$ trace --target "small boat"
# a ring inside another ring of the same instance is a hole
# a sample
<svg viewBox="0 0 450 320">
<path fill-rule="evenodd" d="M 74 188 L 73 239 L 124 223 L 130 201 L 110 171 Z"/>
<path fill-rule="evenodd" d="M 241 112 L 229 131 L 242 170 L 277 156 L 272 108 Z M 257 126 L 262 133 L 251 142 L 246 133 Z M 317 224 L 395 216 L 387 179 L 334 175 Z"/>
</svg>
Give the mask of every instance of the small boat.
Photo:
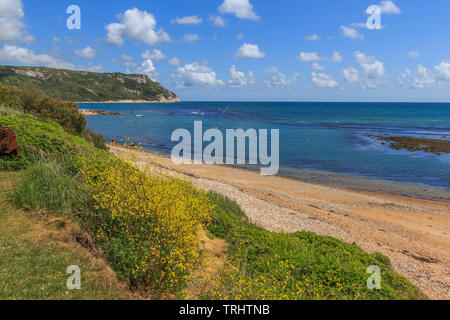
<svg viewBox="0 0 450 320">
<path fill-rule="evenodd" d="M 136 115 L 137 118 L 142 118 L 146 116 L 143 115 Z"/>
</svg>

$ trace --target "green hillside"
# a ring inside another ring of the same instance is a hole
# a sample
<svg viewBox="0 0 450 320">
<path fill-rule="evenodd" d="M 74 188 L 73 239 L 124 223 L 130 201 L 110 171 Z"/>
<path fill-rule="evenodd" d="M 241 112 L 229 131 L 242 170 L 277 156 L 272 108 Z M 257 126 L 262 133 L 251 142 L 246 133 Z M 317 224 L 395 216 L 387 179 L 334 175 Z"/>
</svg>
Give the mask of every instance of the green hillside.
<svg viewBox="0 0 450 320">
<path fill-rule="evenodd" d="M 81 71 L 64 70 L 39 67 L 0 66 L 0 83 L 12 86 L 22 89 L 31 89 L 38 90 L 46 94 L 54 95 L 64 100 L 80 102 L 94 101 L 98 102 L 111 101 L 131 100 L 148 101 L 173 102 L 180 101 L 176 94 L 166 89 L 158 83 L 153 81 L 147 75 L 114 73 L 97 73 Z"/>
</svg>

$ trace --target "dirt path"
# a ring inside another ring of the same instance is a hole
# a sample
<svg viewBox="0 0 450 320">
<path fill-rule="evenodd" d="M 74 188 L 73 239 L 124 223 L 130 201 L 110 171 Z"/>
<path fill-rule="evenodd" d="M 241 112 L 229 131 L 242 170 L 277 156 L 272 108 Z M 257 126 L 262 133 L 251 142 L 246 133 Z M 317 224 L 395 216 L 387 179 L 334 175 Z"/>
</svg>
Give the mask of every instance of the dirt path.
<svg viewBox="0 0 450 320">
<path fill-rule="evenodd" d="M 389 257 L 396 271 L 407 277 L 432 299 L 450 299 L 450 203 L 444 202 L 423 200 L 387 194 L 355 191 L 306 183 L 298 180 L 274 176 L 262 176 L 255 172 L 223 166 L 193 165 L 175 165 L 169 158 L 152 156 L 151 161 L 165 168 L 183 173 L 199 188 L 219 192 L 237 201 L 249 218 L 255 223 L 268 230 L 279 232 L 311 231 L 321 235 L 329 235 L 349 243 L 355 243 L 370 253 L 377 251 Z M 145 166 L 151 156 L 147 153 L 136 152 L 138 166 Z M 126 149 L 113 148 L 113 153 L 122 157 L 128 156 L 130 151 Z"/>
</svg>

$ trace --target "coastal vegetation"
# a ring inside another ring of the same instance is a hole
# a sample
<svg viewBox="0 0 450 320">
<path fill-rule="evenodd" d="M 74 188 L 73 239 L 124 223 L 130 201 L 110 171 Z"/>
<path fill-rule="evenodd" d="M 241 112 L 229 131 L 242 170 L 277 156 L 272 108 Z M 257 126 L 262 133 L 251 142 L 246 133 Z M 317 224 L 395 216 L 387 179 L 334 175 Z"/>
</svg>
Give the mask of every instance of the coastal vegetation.
<svg viewBox="0 0 450 320">
<path fill-rule="evenodd" d="M 54 96 L 46 95 L 34 90 L 21 90 L 14 87 L 4 85 L 0 83 L 0 114 L 9 114 L 13 113 L 17 114 L 32 115 L 41 120 L 51 120 L 57 123 L 66 131 L 71 134 L 84 138 L 88 141 L 92 142 L 98 148 L 105 148 L 105 143 L 104 138 L 100 135 L 95 133 L 87 127 L 87 122 L 85 116 L 80 113 L 76 103 L 64 101 Z M 11 121 L 20 122 L 19 126 L 24 129 L 27 126 L 25 117 L 11 119 Z M 42 129 L 42 125 L 38 126 Z"/>
<path fill-rule="evenodd" d="M 24 176 L 24 172 L 0 172 L 0 299 L 21 300 L 25 299 L 48 300 L 91 300 L 130 299 L 134 296 L 127 287 L 116 278 L 114 273 L 103 260 L 95 257 L 90 251 L 71 239 L 77 230 L 75 225 L 68 219 L 64 217 L 58 217 L 45 211 L 30 212 L 16 206 L 11 199 L 11 194 Z M 82 290 L 67 290 L 66 281 L 69 275 L 66 271 L 69 265 L 77 265 L 83 270 L 82 279 Z"/>
<path fill-rule="evenodd" d="M 78 242 L 108 264 L 128 287 L 144 297 L 164 299 L 183 298 L 186 290 L 191 284 L 193 271 L 203 268 L 205 250 L 199 235 L 206 232 L 209 238 L 224 239 L 227 267 L 214 271 L 220 274 L 219 281 L 206 291 L 198 294 L 197 298 L 228 299 L 418 299 L 425 298 L 421 292 L 405 278 L 394 272 L 388 259 L 380 254 L 368 254 L 356 246 L 331 238 L 304 232 L 289 234 L 269 232 L 251 224 L 236 203 L 220 195 L 198 191 L 189 182 L 151 166 L 142 170 L 137 169 L 133 158 L 122 160 L 97 147 L 69 122 L 62 121 L 60 117 L 45 118 L 39 107 L 50 110 L 49 101 L 24 110 L 20 99 L 11 102 L 17 95 L 0 95 L 0 126 L 7 126 L 15 130 L 22 153 L 18 158 L 0 158 L 1 182 L 9 181 L 9 195 L 1 194 L 7 206 L 2 205 L 0 247 L 13 247 L 4 258 L 15 263 L 0 265 L 0 297 L 21 299 L 54 297 L 59 298 L 63 294 L 68 298 L 127 298 L 127 294 L 116 288 L 105 295 L 81 290 L 87 294 L 66 294 L 64 273 L 67 266 L 79 263 L 83 270 L 92 270 L 89 260 L 78 260 L 69 254 L 60 259 L 57 240 L 49 240 L 37 249 L 28 242 L 19 239 L 25 228 L 32 228 L 35 219 L 43 215 L 52 220 L 58 229 L 66 230 L 66 224 L 75 225 L 65 236 L 67 242 Z M 371 265 L 380 266 L 383 278 L 381 291 L 367 289 L 367 268 Z M 28 273 L 26 269 L 18 267 L 23 285 L 32 288 L 22 293 L 12 290 L 16 264 L 30 265 L 35 259 L 37 267 Z M 23 210 L 31 219 L 14 225 L 14 232 L 5 217 L 13 216 L 16 210 Z M 35 288 L 45 287 L 46 296 Z M 44 274 L 51 275 L 49 281 Z"/>
<path fill-rule="evenodd" d="M 117 101 L 128 100 L 172 102 L 179 100 L 176 94 L 166 89 L 158 83 L 153 81 L 147 75 L 133 74 L 111 73 L 98 73 L 82 71 L 65 70 L 39 67 L 0 66 L 0 82 L 6 85 L 28 90 L 36 90 L 49 95 L 53 95 L 66 101 L 87 102 L 91 101 L 96 102 Z"/>
<path fill-rule="evenodd" d="M 353 244 L 347 244 L 331 237 L 321 236 L 308 232 L 299 232 L 291 234 L 270 232 L 262 229 L 249 222 L 241 208 L 234 202 L 218 194 L 210 193 L 210 197 L 215 206 L 213 221 L 209 226 L 209 231 L 216 237 L 224 239 L 229 243 L 228 256 L 234 268 L 222 274 L 220 285 L 212 294 L 215 299 L 274 300 L 335 300 L 386 299 L 417 299 L 424 298 L 419 289 L 404 278 L 395 273 L 388 258 L 378 253 L 369 254 Z M 370 290 L 367 285 L 368 274 L 367 268 L 374 265 L 380 268 L 383 279 L 381 290 Z"/>
</svg>

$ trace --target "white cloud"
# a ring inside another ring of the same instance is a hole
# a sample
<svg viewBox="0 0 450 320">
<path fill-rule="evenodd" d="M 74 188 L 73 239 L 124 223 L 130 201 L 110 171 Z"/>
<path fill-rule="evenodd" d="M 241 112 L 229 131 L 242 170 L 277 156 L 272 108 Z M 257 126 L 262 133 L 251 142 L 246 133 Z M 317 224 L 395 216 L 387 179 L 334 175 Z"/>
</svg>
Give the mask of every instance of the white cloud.
<svg viewBox="0 0 450 320">
<path fill-rule="evenodd" d="M 252 71 L 249 71 L 247 76 L 244 72 L 237 70 L 237 68 L 233 65 L 230 70 L 230 75 L 231 79 L 228 82 L 231 87 L 244 87 L 248 85 L 248 84 L 252 84 L 256 83 L 256 78 L 253 73 Z"/>
<path fill-rule="evenodd" d="M 417 70 L 417 74 L 414 75 L 409 69 L 405 69 L 405 72 L 399 75 L 398 79 L 399 83 L 411 88 L 417 89 L 421 89 L 434 86 L 436 83 L 436 79 L 428 69 L 421 65 L 418 65 Z"/>
<path fill-rule="evenodd" d="M 349 83 L 352 84 L 359 82 L 360 78 L 359 76 L 359 72 L 356 68 L 352 67 L 345 69 L 342 71 L 344 79 Z"/>
<path fill-rule="evenodd" d="M 266 53 L 260 51 L 260 50 L 257 44 L 252 44 L 244 43 L 239 49 L 235 55 L 235 59 L 252 58 L 264 58 L 266 54 Z"/>
<path fill-rule="evenodd" d="M 244 34 L 243 33 L 239 33 L 238 35 L 237 33 L 236 39 L 239 40 L 243 39 L 244 38 Z"/>
<path fill-rule="evenodd" d="M 272 79 L 264 81 L 267 87 L 271 88 L 274 87 L 279 87 L 287 89 L 289 89 L 295 85 L 300 74 L 299 73 L 295 73 L 290 76 L 286 76 L 285 74 L 278 70 L 278 68 L 274 66 L 273 66 L 269 68 L 264 71 L 272 75 Z"/>
<path fill-rule="evenodd" d="M 163 52 L 157 49 L 153 49 L 152 51 L 148 50 L 147 50 L 141 54 L 141 57 L 144 59 L 150 59 L 155 61 L 159 61 L 164 60 L 167 58 L 163 53 Z"/>
<path fill-rule="evenodd" d="M 319 35 L 315 34 L 312 35 L 308 36 L 307 35 L 306 39 L 312 41 L 317 41 L 321 40 L 321 37 Z"/>
<path fill-rule="evenodd" d="M 435 69 L 438 73 L 438 77 L 443 80 L 450 80 L 450 60 L 448 61 L 442 61 L 439 65 L 435 66 Z"/>
<path fill-rule="evenodd" d="M 175 57 L 171 59 L 167 62 L 171 65 L 178 65 L 182 62 L 177 58 Z"/>
<path fill-rule="evenodd" d="M 318 55 L 317 52 L 301 52 L 299 56 L 298 57 L 299 60 L 303 62 L 311 62 L 323 60 L 323 58 Z"/>
<path fill-rule="evenodd" d="M 119 60 L 121 60 L 118 62 L 121 62 L 124 66 L 129 67 L 135 67 L 138 65 L 133 61 L 135 60 L 131 57 L 125 54 L 122 54 Z"/>
<path fill-rule="evenodd" d="M 159 73 L 157 72 L 152 60 L 151 59 L 147 59 L 145 60 L 144 60 L 140 67 L 136 70 L 139 72 L 148 75 L 152 80 L 156 80 L 159 76 Z"/>
<path fill-rule="evenodd" d="M 355 54 L 356 61 L 358 62 L 363 70 L 363 73 L 365 77 L 365 83 L 361 86 L 369 88 L 376 88 L 387 78 L 387 74 L 384 67 L 384 63 L 375 59 L 375 57 L 366 56 L 366 54 L 358 51 L 356 51 Z"/>
<path fill-rule="evenodd" d="M 173 24 L 179 24 L 192 25 L 196 25 L 201 24 L 203 20 L 197 16 L 195 15 L 193 16 L 186 16 L 182 18 L 177 17 L 170 22 Z"/>
<path fill-rule="evenodd" d="M 91 62 L 84 66 L 77 68 L 77 70 L 79 70 L 91 72 L 95 72 L 97 73 L 105 71 L 105 67 L 101 65 L 99 65 L 95 64 Z"/>
<path fill-rule="evenodd" d="M 314 84 L 321 88 L 333 88 L 339 85 L 338 84 L 335 80 L 334 82 L 333 78 L 329 75 L 324 73 L 320 73 L 312 72 L 311 75 L 311 79 Z"/>
<path fill-rule="evenodd" d="M 21 0 L 0 0 L 0 42 L 15 42 L 17 41 L 29 43 L 35 39 L 24 30 L 26 25 L 22 21 L 25 16 L 23 8 L 23 4 Z"/>
<path fill-rule="evenodd" d="M 185 34 L 182 39 L 182 41 L 190 43 L 193 43 L 201 39 L 200 38 L 197 34 Z"/>
<path fill-rule="evenodd" d="M 235 14 L 239 18 L 244 19 L 248 19 L 256 21 L 261 18 L 253 11 L 253 5 L 247 0 L 226 0 L 218 7 L 219 11 L 223 14 L 227 13 L 231 14 Z"/>
<path fill-rule="evenodd" d="M 75 53 L 79 56 L 85 58 L 94 58 L 96 55 L 96 50 L 92 48 L 89 46 L 88 46 L 83 49 L 79 50 L 75 50 Z"/>
<path fill-rule="evenodd" d="M 344 37 L 354 39 L 362 39 L 365 37 L 361 34 L 360 34 L 358 30 L 345 26 L 340 26 L 340 28 Z"/>
<path fill-rule="evenodd" d="M 41 66 L 49 67 L 53 68 L 70 69 L 76 69 L 75 65 L 62 60 L 58 59 L 47 54 L 37 54 L 27 48 L 19 47 L 12 45 L 5 45 L 0 51 L 0 62 L 5 63 L 18 63 L 26 65 Z"/>
<path fill-rule="evenodd" d="M 420 53 L 417 51 L 413 51 L 409 52 L 409 57 L 412 59 L 418 59 L 420 57 Z"/>
<path fill-rule="evenodd" d="M 163 42 L 171 42 L 170 36 L 161 28 L 156 30 L 157 21 L 153 14 L 149 13 L 146 11 L 142 11 L 136 8 L 134 8 L 126 11 L 125 13 L 118 16 L 120 23 L 112 23 L 106 26 L 107 32 L 107 40 L 111 43 L 118 46 L 122 46 L 126 40 L 135 40 L 150 45 L 154 45 Z"/>
<path fill-rule="evenodd" d="M 354 28 L 358 28 L 365 29 L 367 28 L 367 22 L 363 22 L 359 23 L 351 23 L 350 26 Z"/>
<path fill-rule="evenodd" d="M 278 73 L 279 71 L 277 67 L 273 66 L 272 66 L 267 69 L 265 69 L 265 72 L 271 74 Z"/>
<path fill-rule="evenodd" d="M 219 85 L 223 85 L 223 81 L 218 79 L 216 74 L 213 69 L 205 65 L 202 65 L 197 62 L 193 62 L 195 63 L 187 64 L 182 67 L 178 67 L 176 71 L 171 75 L 175 78 L 178 79 L 177 84 L 177 88 L 192 87 L 196 86 L 205 87 L 214 87 Z"/>
<path fill-rule="evenodd" d="M 325 67 L 316 62 L 315 62 L 313 63 L 312 64 L 312 69 L 315 70 L 325 70 Z"/>
<path fill-rule="evenodd" d="M 381 1 L 380 6 L 381 10 L 381 14 L 401 14 L 401 12 L 400 8 L 396 6 L 394 2 L 389 0 L 384 0 L 386 1 Z"/>
<path fill-rule="evenodd" d="M 332 59 L 330 59 L 334 62 L 342 62 L 343 60 L 343 58 L 339 52 L 335 51 L 334 53 L 333 51 Z"/>
<path fill-rule="evenodd" d="M 211 14 L 210 19 L 213 23 L 214 26 L 219 27 L 226 27 L 226 20 L 220 16 L 214 15 L 212 15 Z"/>
</svg>

